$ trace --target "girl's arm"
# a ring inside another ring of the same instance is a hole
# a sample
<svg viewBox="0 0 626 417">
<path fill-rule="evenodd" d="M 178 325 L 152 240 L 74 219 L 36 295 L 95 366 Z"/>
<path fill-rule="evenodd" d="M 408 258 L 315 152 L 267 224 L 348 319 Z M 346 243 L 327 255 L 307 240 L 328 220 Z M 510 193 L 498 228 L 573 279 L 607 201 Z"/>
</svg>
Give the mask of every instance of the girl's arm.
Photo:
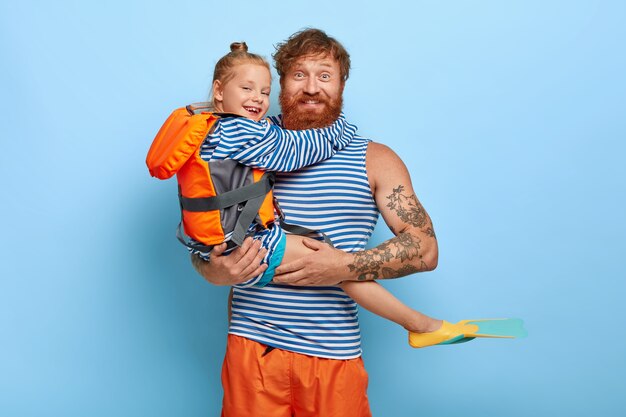
<svg viewBox="0 0 626 417">
<path fill-rule="evenodd" d="M 330 157 L 347 145 L 356 134 L 357 127 L 347 122 L 343 114 L 331 125 L 320 129 L 312 129 L 296 131 L 283 129 L 264 120 L 258 122 L 245 118 L 223 118 L 208 139 L 209 146 L 213 143 L 218 142 L 210 157 L 211 160 L 222 159 L 233 159 L 245 165 L 271 171 L 293 171 L 314 164 Z"/>
</svg>

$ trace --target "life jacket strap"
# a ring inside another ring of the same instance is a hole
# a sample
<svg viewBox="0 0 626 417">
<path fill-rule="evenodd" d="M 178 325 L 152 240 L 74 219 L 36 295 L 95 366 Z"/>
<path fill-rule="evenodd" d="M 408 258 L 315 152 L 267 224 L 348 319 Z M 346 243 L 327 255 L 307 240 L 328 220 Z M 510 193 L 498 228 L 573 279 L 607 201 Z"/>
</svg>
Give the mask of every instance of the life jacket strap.
<svg viewBox="0 0 626 417">
<path fill-rule="evenodd" d="M 275 180 L 275 174 L 272 172 L 265 172 L 261 178 L 255 183 L 211 197 L 199 198 L 190 198 L 182 196 L 179 186 L 179 198 L 181 209 L 193 212 L 200 212 L 223 209 L 238 204 L 240 212 L 235 225 L 230 239 L 227 243 L 229 249 L 235 246 L 241 246 L 246 237 L 249 226 L 253 223 L 266 196 L 272 190 Z M 200 251 L 207 254 L 213 247 L 205 245 L 192 243 L 188 237 L 184 234 L 181 221 L 177 230 L 177 237 L 179 241 L 189 248 Z"/>
<path fill-rule="evenodd" d="M 281 218 L 280 222 L 281 228 L 289 233 L 294 234 L 305 236 L 309 234 L 320 234 L 322 237 L 324 242 L 328 244 L 332 247 L 334 247 L 333 243 L 327 235 L 319 230 L 315 230 L 311 229 L 301 226 L 287 223 Z"/>
<path fill-rule="evenodd" d="M 179 241 L 184 245 L 189 248 L 203 253 L 209 253 L 213 249 L 214 245 L 204 245 L 200 243 L 193 243 L 189 237 L 185 233 L 183 227 L 183 222 L 181 221 L 178 225 L 176 232 L 176 236 Z"/>
<path fill-rule="evenodd" d="M 251 184 L 210 197 L 191 198 L 183 196 L 179 188 L 179 199 L 182 209 L 192 212 L 202 212 L 223 209 L 238 204 L 243 203 L 250 199 L 266 195 L 273 187 L 275 180 L 275 174 L 272 172 L 265 172 L 262 177 L 258 181 Z"/>
</svg>

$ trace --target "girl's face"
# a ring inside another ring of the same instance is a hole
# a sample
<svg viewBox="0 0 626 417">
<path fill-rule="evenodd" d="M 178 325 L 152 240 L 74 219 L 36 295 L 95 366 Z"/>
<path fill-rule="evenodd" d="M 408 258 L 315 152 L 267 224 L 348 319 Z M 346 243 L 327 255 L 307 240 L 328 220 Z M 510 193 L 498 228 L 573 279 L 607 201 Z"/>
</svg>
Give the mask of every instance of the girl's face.
<svg viewBox="0 0 626 417">
<path fill-rule="evenodd" d="M 215 111 L 220 112 L 233 113 L 239 115 L 258 121 L 265 116 L 269 107 L 269 99 L 271 87 L 271 76 L 269 71 L 266 67 L 256 64 L 241 64 L 234 68 L 235 76 L 224 84 L 217 80 L 213 83 L 213 94 L 215 102 Z"/>
</svg>

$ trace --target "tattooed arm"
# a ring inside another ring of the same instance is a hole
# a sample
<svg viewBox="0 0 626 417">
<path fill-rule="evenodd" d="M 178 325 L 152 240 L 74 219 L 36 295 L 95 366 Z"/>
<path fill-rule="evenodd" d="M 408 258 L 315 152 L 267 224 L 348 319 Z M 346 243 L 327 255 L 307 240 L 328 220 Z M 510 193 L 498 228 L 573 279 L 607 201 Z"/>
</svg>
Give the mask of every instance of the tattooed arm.
<svg viewBox="0 0 626 417">
<path fill-rule="evenodd" d="M 370 143 L 367 154 L 367 167 L 370 184 L 377 205 L 387 225 L 396 236 L 372 249 L 351 254 L 353 260 L 347 265 L 350 271 L 356 274 L 356 280 L 369 280 L 395 278 L 418 272 L 434 270 L 438 261 L 438 247 L 431 219 L 417 198 L 413 189 L 409 173 L 401 159 L 388 147 L 375 143 Z"/>
<path fill-rule="evenodd" d="M 436 267 L 438 258 L 437 242 L 430 218 L 414 193 L 408 171 L 400 158 L 388 147 L 373 142 L 368 145 L 366 166 L 371 189 L 378 208 L 384 220 L 396 236 L 372 249 L 353 253 L 346 253 L 314 240 L 307 239 L 302 242 L 309 248 L 317 252 L 316 256 L 308 256 L 278 267 L 273 281 L 293 285 L 334 285 L 341 281 L 361 281 L 401 277 L 412 273 L 432 270 Z"/>
</svg>

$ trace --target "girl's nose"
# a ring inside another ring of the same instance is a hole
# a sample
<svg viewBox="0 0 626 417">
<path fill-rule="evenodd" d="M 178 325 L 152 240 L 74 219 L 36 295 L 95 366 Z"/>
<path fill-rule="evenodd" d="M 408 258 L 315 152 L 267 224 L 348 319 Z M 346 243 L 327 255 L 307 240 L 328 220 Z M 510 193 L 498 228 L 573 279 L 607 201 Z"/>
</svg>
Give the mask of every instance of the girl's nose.
<svg viewBox="0 0 626 417">
<path fill-rule="evenodd" d="M 260 93 L 255 93 L 253 96 L 253 101 L 258 102 L 260 102 L 259 103 L 263 101 L 263 95 Z"/>
</svg>

